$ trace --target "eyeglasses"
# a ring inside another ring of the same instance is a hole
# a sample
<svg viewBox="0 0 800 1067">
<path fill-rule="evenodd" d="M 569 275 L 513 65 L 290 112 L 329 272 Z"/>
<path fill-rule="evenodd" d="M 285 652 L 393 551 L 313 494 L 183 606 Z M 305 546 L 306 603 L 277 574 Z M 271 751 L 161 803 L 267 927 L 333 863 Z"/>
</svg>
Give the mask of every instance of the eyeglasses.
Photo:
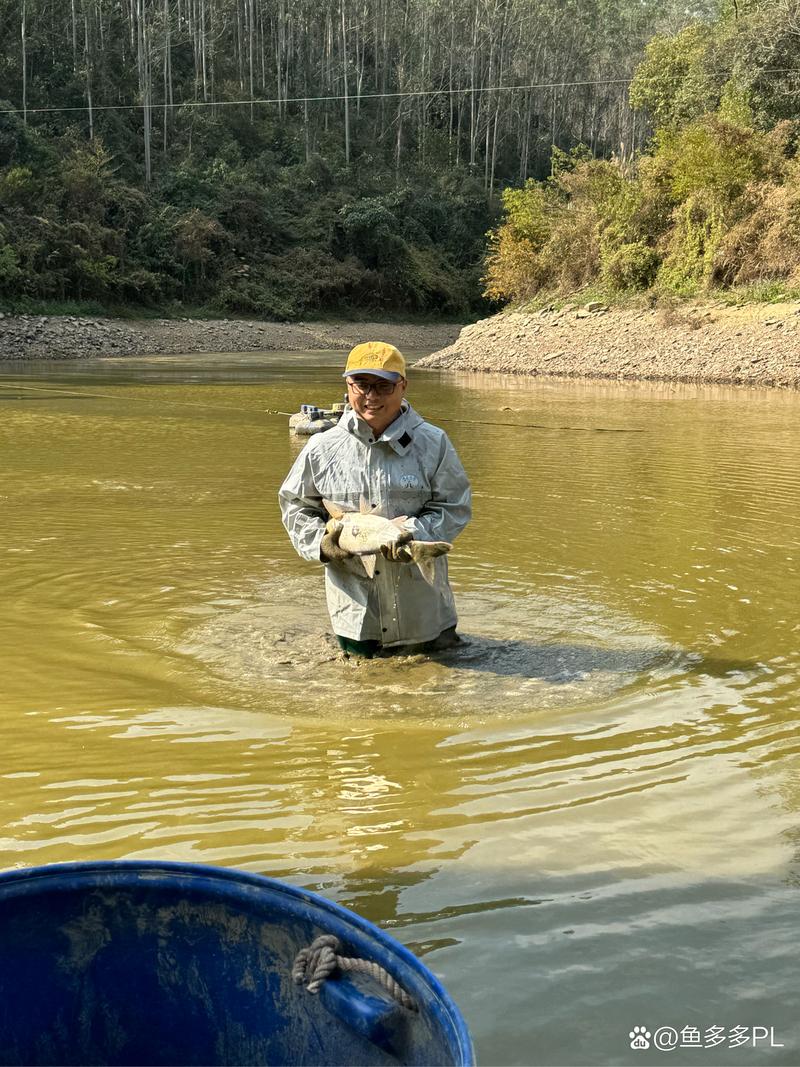
<svg viewBox="0 0 800 1067">
<path fill-rule="evenodd" d="M 388 396 L 393 392 L 398 382 L 382 381 L 371 383 L 361 382 L 355 379 L 347 379 L 348 383 L 359 396 L 367 396 L 372 390 L 379 396 Z"/>
</svg>

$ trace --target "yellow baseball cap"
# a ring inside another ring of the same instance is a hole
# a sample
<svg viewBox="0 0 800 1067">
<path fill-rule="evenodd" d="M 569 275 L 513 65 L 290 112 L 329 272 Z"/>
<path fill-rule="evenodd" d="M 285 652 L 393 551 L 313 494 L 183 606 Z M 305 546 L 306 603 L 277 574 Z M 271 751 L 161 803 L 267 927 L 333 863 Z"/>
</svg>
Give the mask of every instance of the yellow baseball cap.
<svg viewBox="0 0 800 1067">
<path fill-rule="evenodd" d="M 395 382 L 406 376 L 406 364 L 402 353 L 392 345 L 383 342 L 372 341 L 358 344 L 350 351 L 343 377 L 347 377 L 359 374 L 370 374 Z"/>
</svg>

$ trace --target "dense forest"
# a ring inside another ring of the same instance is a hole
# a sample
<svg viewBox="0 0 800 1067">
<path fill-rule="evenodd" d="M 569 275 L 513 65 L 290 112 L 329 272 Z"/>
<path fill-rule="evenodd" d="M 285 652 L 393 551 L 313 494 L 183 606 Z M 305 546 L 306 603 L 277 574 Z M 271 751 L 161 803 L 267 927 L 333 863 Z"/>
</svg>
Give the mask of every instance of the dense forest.
<svg viewBox="0 0 800 1067">
<path fill-rule="evenodd" d="M 749 4 L 737 2 L 713 21 L 695 21 L 678 33 L 654 35 L 629 87 L 630 104 L 650 115 L 654 132 L 643 152 L 602 159 L 581 145 L 566 153 L 555 150 L 552 176 L 503 191 L 505 217 L 491 236 L 485 283 L 488 296 L 500 301 L 542 303 L 580 291 L 611 300 L 643 293 L 650 302 L 716 294 L 728 300 L 800 298 L 800 0 L 763 0 Z"/>
<path fill-rule="evenodd" d="M 488 230 L 498 220 L 502 190 L 550 176 L 573 149 L 625 169 L 647 147 L 658 112 L 657 90 L 635 102 L 628 85 L 654 31 L 669 41 L 688 24 L 711 25 L 712 11 L 665 0 L 263 0 L 0 0 L 0 297 L 6 307 L 64 306 L 69 300 L 115 307 L 196 308 L 286 318 L 322 313 L 376 312 L 463 315 L 485 306 L 481 283 Z M 514 296 L 492 282 L 492 297 Z"/>
</svg>

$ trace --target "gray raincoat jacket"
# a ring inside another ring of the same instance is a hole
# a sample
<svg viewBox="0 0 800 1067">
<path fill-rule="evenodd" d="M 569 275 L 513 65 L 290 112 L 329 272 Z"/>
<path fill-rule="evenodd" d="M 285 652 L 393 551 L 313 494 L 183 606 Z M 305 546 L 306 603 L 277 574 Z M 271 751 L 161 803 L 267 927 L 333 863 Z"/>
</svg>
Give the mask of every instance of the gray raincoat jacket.
<svg viewBox="0 0 800 1067">
<path fill-rule="evenodd" d="M 452 444 L 443 430 L 429 424 L 404 401 L 400 415 L 376 441 L 369 426 L 348 407 L 335 428 L 312 436 L 296 460 L 279 491 L 282 519 L 297 552 L 305 559 L 320 562 L 320 545 L 328 518 L 321 499 L 358 509 L 360 497 L 389 518 L 407 514 L 413 521 L 411 526 L 415 540 L 453 541 L 471 519 L 471 494 L 469 481 Z M 374 579 L 368 578 L 358 558 L 326 565 L 326 596 L 334 634 L 357 640 L 377 640 L 386 646 L 431 641 L 458 622 L 448 578 L 447 557 L 435 558 L 435 584 L 430 587 L 414 564 L 395 563 L 379 557 Z"/>
</svg>

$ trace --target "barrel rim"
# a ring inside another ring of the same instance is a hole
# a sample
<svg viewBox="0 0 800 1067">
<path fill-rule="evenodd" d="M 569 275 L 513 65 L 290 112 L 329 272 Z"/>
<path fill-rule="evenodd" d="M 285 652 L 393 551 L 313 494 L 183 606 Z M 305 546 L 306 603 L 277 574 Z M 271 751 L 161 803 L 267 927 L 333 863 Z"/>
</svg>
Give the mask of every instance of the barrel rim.
<svg viewBox="0 0 800 1067">
<path fill-rule="evenodd" d="M 317 893 L 268 876 L 235 868 L 183 861 L 135 860 L 76 861 L 0 871 L 0 907 L 6 889 L 35 890 L 36 885 L 59 880 L 64 888 L 111 888 L 115 886 L 160 885 L 175 887 L 175 876 L 191 882 L 211 881 L 224 884 L 228 895 L 253 902 L 245 889 L 257 889 L 328 914 L 335 929 L 328 931 L 346 938 L 348 929 L 354 926 L 365 937 L 375 941 L 400 961 L 402 970 L 410 970 L 429 990 L 438 1014 L 446 1019 L 458 1050 L 459 1062 L 465 1067 L 475 1063 L 472 1041 L 465 1021 L 459 1009 L 442 983 L 418 957 L 390 934 L 357 913 Z"/>
</svg>

